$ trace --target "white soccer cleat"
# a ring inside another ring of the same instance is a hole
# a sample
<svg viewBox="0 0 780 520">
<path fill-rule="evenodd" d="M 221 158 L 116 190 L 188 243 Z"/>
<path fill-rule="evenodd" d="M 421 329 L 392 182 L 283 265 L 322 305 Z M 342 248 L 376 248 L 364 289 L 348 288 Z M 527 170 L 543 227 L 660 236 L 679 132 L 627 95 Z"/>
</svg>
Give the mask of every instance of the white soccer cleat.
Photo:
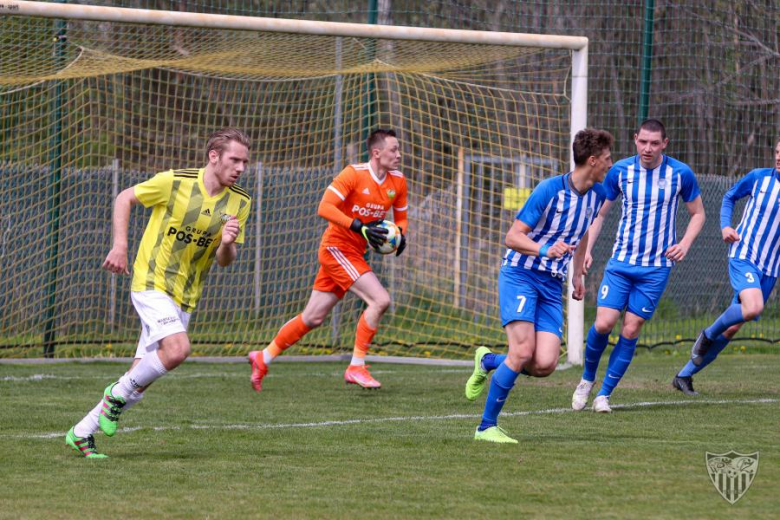
<svg viewBox="0 0 780 520">
<path fill-rule="evenodd" d="M 574 391 L 572 398 L 572 409 L 576 411 L 581 411 L 586 407 L 590 394 L 595 383 L 582 379 Z"/>
<path fill-rule="evenodd" d="M 612 410 L 609 404 L 609 396 L 600 395 L 595 398 L 593 402 L 592 408 L 594 412 L 601 413 L 611 413 Z"/>
</svg>

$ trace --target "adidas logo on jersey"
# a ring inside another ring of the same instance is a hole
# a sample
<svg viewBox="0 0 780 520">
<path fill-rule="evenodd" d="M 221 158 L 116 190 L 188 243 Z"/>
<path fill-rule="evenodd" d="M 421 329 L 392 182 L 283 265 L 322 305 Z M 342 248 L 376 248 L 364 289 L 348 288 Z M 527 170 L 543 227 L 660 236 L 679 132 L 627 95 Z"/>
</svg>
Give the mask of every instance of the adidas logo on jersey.
<svg viewBox="0 0 780 520">
<path fill-rule="evenodd" d="M 209 209 L 207 208 L 201 212 L 201 214 L 207 216 L 211 216 L 211 213 Z"/>
<path fill-rule="evenodd" d="M 370 192 L 368 188 L 363 188 L 365 189 L 361 192 L 366 195 L 370 195 Z"/>
</svg>

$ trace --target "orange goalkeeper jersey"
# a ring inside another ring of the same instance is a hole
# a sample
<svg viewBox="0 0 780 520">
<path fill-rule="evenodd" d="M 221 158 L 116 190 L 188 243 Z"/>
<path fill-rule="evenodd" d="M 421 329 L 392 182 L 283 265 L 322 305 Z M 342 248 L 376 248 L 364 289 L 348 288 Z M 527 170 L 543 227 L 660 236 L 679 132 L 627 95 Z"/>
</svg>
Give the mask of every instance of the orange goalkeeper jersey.
<svg viewBox="0 0 780 520">
<path fill-rule="evenodd" d="M 363 237 L 348 228 L 356 217 L 365 223 L 384 218 L 392 206 L 393 211 L 393 219 L 406 235 L 408 226 L 407 219 L 407 185 L 404 175 L 399 171 L 388 171 L 383 181 L 379 181 L 369 162 L 348 166 L 337 175 L 326 190 L 319 207 L 318 214 L 330 222 L 322 238 L 321 247 L 335 246 L 346 251 L 353 251 L 362 255 L 365 251 L 367 244 Z"/>
</svg>

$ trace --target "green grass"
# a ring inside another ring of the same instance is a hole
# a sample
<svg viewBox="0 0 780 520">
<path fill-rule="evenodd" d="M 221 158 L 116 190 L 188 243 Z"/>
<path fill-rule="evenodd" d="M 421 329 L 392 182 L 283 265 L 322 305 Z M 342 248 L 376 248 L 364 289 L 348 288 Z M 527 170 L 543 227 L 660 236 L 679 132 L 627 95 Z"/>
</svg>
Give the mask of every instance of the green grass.
<svg viewBox="0 0 780 520">
<path fill-rule="evenodd" d="M 780 414 L 780 354 L 726 354 L 695 379 L 701 398 L 688 399 L 670 388 L 669 381 L 686 359 L 681 351 L 640 353 L 611 402 L 625 407 L 608 416 L 568 411 L 572 389 L 581 375 L 577 369 L 558 371 L 547 379 L 520 378 L 506 405 L 501 423 L 521 443 L 516 446 L 488 445 L 471 440 L 485 399 L 470 404 L 462 396 L 463 384 L 471 371 L 465 368 L 375 364 L 372 370 L 385 387 L 377 392 L 344 387 L 341 377 L 344 365 L 331 363 L 275 363 L 260 395 L 250 391 L 246 364 L 186 364 L 153 386 L 143 402 L 126 414 L 114 439 L 97 435 L 97 445 L 111 457 L 103 461 L 86 461 L 64 443 L 65 431 L 97 402 L 105 385 L 124 371 L 124 364 L 0 365 L 0 464 L 2 475 L 0 518 L 346 518 L 350 517 L 403 518 L 433 517 L 454 518 L 775 518 L 780 507 L 780 446 L 777 427 Z M 733 449 L 745 453 L 760 452 L 760 470 L 748 493 L 733 507 L 720 497 L 708 478 L 704 452 L 724 453 Z"/>
</svg>

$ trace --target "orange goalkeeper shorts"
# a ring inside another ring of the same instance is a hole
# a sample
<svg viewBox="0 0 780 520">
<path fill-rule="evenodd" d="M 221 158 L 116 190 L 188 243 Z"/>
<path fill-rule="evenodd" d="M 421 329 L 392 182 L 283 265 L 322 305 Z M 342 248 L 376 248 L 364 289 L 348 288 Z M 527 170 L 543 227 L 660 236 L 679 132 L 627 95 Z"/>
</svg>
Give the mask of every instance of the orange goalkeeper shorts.
<svg viewBox="0 0 780 520">
<path fill-rule="evenodd" d="M 363 256 L 336 246 L 324 246 L 319 249 L 318 255 L 320 267 L 314 282 L 313 289 L 318 291 L 334 293 L 341 299 L 357 279 L 365 273 L 372 270 Z"/>
</svg>

